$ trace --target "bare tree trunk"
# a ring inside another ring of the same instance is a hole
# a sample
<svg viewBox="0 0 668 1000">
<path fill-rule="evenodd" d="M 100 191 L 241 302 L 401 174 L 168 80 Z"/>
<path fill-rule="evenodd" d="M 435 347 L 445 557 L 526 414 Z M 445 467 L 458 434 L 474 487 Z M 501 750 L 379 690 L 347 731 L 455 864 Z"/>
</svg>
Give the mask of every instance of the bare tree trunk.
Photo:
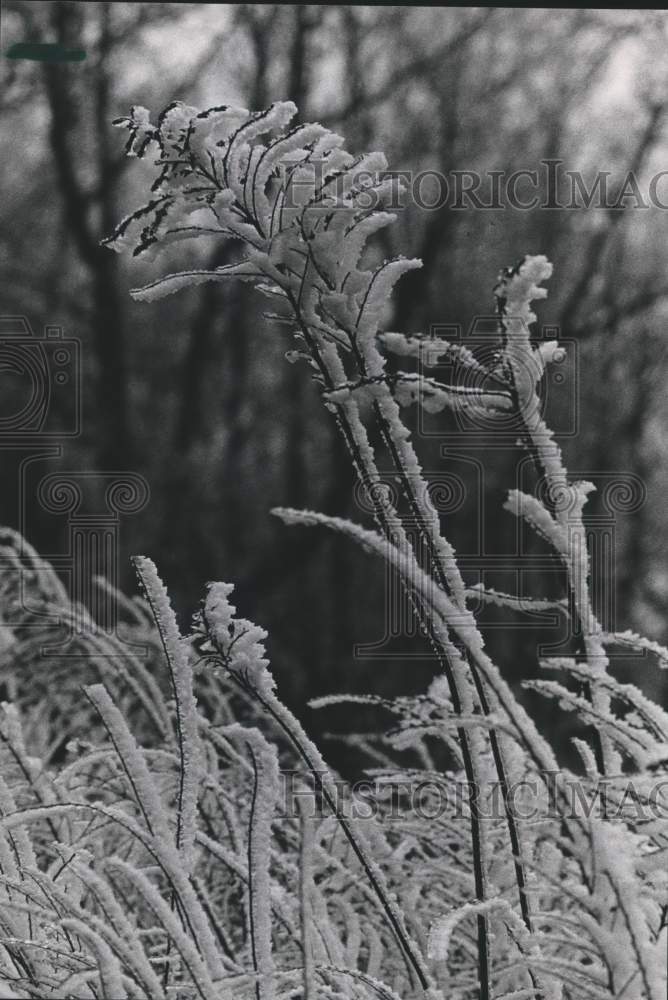
<svg viewBox="0 0 668 1000">
<path fill-rule="evenodd" d="M 97 150 L 97 175 L 93 186 L 86 190 L 77 170 L 77 160 L 72 138 L 77 139 L 78 95 L 73 85 L 73 74 L 81 71 L 78 64 L 44 63 L 44 72 L 47 97 L 51 115 L 50 142 L 67 220 L 79 255 L 90 276 L 93 304 L 93 345 L 97 371 L 95 398 L 99 463 L 105 468 L 124 470 L 132 460 L 128 410 L 124 318 L 118 276 L 118 261 L 114 255 L 98 244 L 102 236 L 112 231 L 117 217 L 114 194 L 116 169 L 110 149 L 108 131 L 110 126 L 108 58 L 112 43 L 110 30 L 111 4 L 104 2 L 99 7 L 99 56 L 93 84 L 94 116 L 94 143 Z M 75 45 L 80 42 L 83 18 L 80 6 L 60 0 L 51 7 L 52 25 L 59 42 L 65 45 Z M 91 221 L 91 207 L 99 212 L 96 221 Z"/>
<path fill-rule="evenodd" d="M 396 329 L 408 332 L 421 329 L 432 320 L 427 309 L 434 298 L 430 293 L 430 285 L 436 272 L 440 269 L 445 273 L 444 256 L 452 242 L 457 214 L 445 200 L 442 205 L 428 212 L 422 238 L 415 255 L 422 259 L 423 267 L 404 275 L 395 292 L 395 313 L 394 324 Z M 458 108 L 458 95 L 468 37 L 452 54 L 435 82 L 440 98 L 440 109 L 441 133 L 439 145 L 439 168 L 445 176 L 455 166 L 456 144 L 459 133 Z M 447 321 L 456 322 L 456 315 L 446 317 Z"/>
<path fill-rule="evenodd" d="M 566 301 L 561 311 L 560 326 L 567 335 L 589 291 L 593 280 L 599 271 L 605 252 L 613 235 L 625 214 L 624 210 L 610 208 L 607 212 L 607 225 L 595 231 L 592 235 L 583 257 L 583 265 Z M 660 125 L 666 110 L 666 102 L 657 102 L 649 107 L 647 121 L 629 158 L 624 176 L 638 176 L 657 139 Z"/>
</svg>

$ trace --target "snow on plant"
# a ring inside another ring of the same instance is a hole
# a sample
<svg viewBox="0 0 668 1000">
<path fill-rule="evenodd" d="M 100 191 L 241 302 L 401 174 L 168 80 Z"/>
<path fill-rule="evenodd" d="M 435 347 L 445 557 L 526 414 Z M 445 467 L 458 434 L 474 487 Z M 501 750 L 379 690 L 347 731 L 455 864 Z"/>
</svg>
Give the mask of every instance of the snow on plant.
<svg viewBox="0 0 668 1000">
<path fill-rule="evenodd" d="M 558 447 L 541 417 L 539 382 L 559 345 L 531 343 L 532 302 L 543 297 L 551 268 L 544 257 L 529 257 L 502 273 L 496 291 L 501 352 L 493 369 L 463 347 L 429 339 L 429 357 L 444 356 L 477 388 L 409 372 L 388 373 L 385 356 L 425 359 L 425 340 L 382 329 L 394 283 L 421 262 L 400 257 L 367 269 L 364 252 L 371 236 L 394 219 L 382 206 L 395 189 L 382 154 L 355 157 L 343 149 L 343 139 L 316 123 L 289 128 L 297 108 L 281 102 L 260 113 L 222 106 L 202 112 L 175 102 L 154 123 L 141 107 L 116 123 L 129 130 L 128 154 L 158 156 L 150 201 L 125 219 L 105 242 L 113 249 L 155 259 L 169 245 L 205 235 L 236 241 L 240 259 L 224 267 L 167 274 L 132 294 L 148 301 L 192 285 L 235 278 L 254 282 L 292 324 L 296 345 L 288 359 L 305 362 L 339 428 L 374 513 L 375 529 L 311 512 L 275 510 L 286 523 L 337 530 L 390 564 L 403 580 L 434 654 L 435 680 L 422 697 L 365 700 L 386 710 L 393 722 L 386 732 L 355 737 L 373 759 L 374 814 L 359 818 L 360 796 L 341 801 L 341 785 L 275 688 L 260 627 L 236 615 L 230 584 L 211 584 L 188 637 L 180 635 L 163 585 L 149 560 L 135 560 L 146 601 L 124 603 L 128 629 L 145 637 L 151 651 L 150 671 L 106 636 L 86 647 L 85 672 L 64 686 L 58 720 L 67 719 L 68 758 L 63 765 L 37 725 L 48 693 L 32 696 L 20 673 L 40 660 L 19 598 L 24 573 L 42 604 L 67 624 L 74 612 L 54 574 L 14 537 L 3 548 L 15 572 L 7 577 L 1 608 L 12 633 L 0 649 L 0 664 L 12 701 L 0 720 L 4 784 L 0 785 L 0 896 L 0 973 L 15 996 L 328 999 L 332 998 L 550 1000 L 660 1000 L 664 987 L 667 828 L 653 793 L 667 766 L 668 716 L 633 685 L 618 683 L 609 670 L 606 648 L 615 643 L 647 650 L 665 666 L 668 651 L 631 633 L 606 634 L 592 612 L 583 512 L 591 484 L 570 482 Z M 564 567 L 566 594 L 559 604 L 583 638 L 575 654 L 542 663 L 564 679 L 531 682 L 588 725 L 592 741 L 576 740 L 586 778 L 565 771 L 488 654 L 469 602 L 484 600 L 518 609 L 519 598 L 466 584 L 435 508 L 401 409 L 416 404 L 433 414 L 448 406 L 475 415 L 512 414 L 537 470 L 536 495 L 511 490 L 506 506 L 549 542 Z M 603 782 L 606 794 L 602 815 L 572 807 L 572 787 L 596 789 Z M 296 811 L 282 795 L 281 772 L 300 775 Z M 534 820 L 515 808 L 518 784 L 533 790 Z M 428 746 L 436 738 L 450 751 L 451 769 L 438 769 Z M 395 498 L 388 493 L 379 470 L 390 466 L 401 487 Z M 397 806 L 392 789 L 420 787 L 422 800 L 407 797 Z M 465 788 L 464 809 L 441 792 Z M 100 667 L 105 653 L 115 654 L 121 670 Z M 398 753 L 413 751 L 415 767 L 400 767 Z"/>
</svg>

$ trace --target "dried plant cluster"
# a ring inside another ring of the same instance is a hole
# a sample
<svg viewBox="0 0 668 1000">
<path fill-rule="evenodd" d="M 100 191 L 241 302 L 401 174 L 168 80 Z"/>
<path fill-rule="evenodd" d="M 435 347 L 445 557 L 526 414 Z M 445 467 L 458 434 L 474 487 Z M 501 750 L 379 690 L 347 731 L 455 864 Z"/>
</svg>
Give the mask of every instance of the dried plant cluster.
<svg viewBox="0 0 668 1000">
<path fill-rule="evenodd" d="M 374 815 L 344 807 L 339 783 L 298 721 L 279 699 L 265 653 L 263 629 L 236 615 L 229 584 L 211 584 L 189 634 L 181 635 L 157 569 L 146 557 L 134 560 L 144 597 L 121 602 L 125 642 L 101 632 L 71 603 L 53 571 L 18 536 L 4 534 L 2 678 L 10 695 L 0 717 L 0 968 L 4 996 L 234 1000 L 408 1000 L 416 997 L 511 1000 L 664 1000 L 667 812 L 655 790 L 667 773 L 668 716 L 634 686 L 618 682 L 609 669 L 607 650 L 619 644 L 642 650 L 666 667 L 668 651 L 631 633 L 607 634 L 593 613 L 583 511 L 592 484 L 570 481 L 558 447 L 541 416 L 539 384 L 559 345 L 533 343 L 529 331 L 552 268 L 544 257 L 530 257 L 502 273 L 496 291 L 501 349 L 492 369 L 460 345 L 383 330 L 394 283 L 421 261 L 399 258 L 366 268 L 368 239 L 394 219 L 382 206 L 395 191 L 382 154 L 353 157 L 339 137 L 316 123 L 289 127 L 297 108 L 284 102 L 258 113 L 222 106 L 202 112 L 175 102 L 154 123 L 141 107 L 116 124 L 129 130 L 128 154 L 158 156 L 151 201 L 124 220 L 106 242 L 112 249 L 154 259 L 170 244 L 203 237 L 234 240 L 241 251 L 236 262 L 212 271 L 192 269 L 162 277 L 132 294 L 148 301 L 206 281 L 249 280 L 276 303 L 274 316 L 291 324 L 296 344 L 288 359 L 306 364 L 340 430 L 375 519 L 375 529 L 313 512 L 275 510 L 287 525 L 323 526 L 348 537 L 390 564 L 410 593 L 416 615 L 434 653 L 434 681 L 421 697 L 364 700 L 391 713 L 393 727 L 360 741 L 376 755 Z M 514 421 L 518 436 L 532 457 L 540 489 L 534 495 L 511 489 L 505 506 L 547 541 L 563 567 L 564 597 L 555 603 L 581 638 L 574 654 L 539 663 L 559 679 L 536 679 L 532 685 L 584 722 L 592 739 L 576 741 L 583 773 L 566 771 L 491 659 L 471 607 L 485 600 L 518 608 L 517 596 L 466 586 L 401 411 L 410 405 Z M 422 807 L 381 794 L 395 785 L 467 788 L 465 809 Z M 45 676 L 42 649 L 82 614 L 86 626 Z M 573 810 L 572 783 L 606 786 L 608 808 L 599 813 Z M 538 817 L 525 819 L 510 795 L 520 782 L 532 789 Z M 446 357 L 457 375 L 448 385 L 424 374 L 424 365 Z M 298 808 L 286 809 L 284 774 L 291 774 Z M 433 741 L 441 741 L 452 767 L 438 768 Z M 399 358 L 420 362 L 419 371 L 396 372 Z M 410 770 L 399 765 L 399 752 L 409 749 L 416 763 Z M 385 487 L 389 468 L 399 488 Z"/>
</svg>

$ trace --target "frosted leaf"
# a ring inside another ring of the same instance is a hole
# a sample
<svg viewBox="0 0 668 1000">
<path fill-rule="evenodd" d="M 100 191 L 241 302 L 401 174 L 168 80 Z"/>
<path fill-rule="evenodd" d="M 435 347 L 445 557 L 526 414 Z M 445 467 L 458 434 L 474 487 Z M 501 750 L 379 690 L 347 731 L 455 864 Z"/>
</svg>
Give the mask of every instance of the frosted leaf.
<svg viewBox="0 0 668 1000">
<path fill-rule="evenodd" d="M 464 606 L 456 606 L 442 588 L 434 586 L 433 580 L 419 565 L 412 550 L 407 546 L 399 547 L 376 532 L 362 527 L 348 520 L 310 511 L 300 511 L 289 508 L 273 508 L 272 513 L 289 525 L 315 526 L 319 525 L 348 536 L 359 544 L 367 551 L 383 558 L 400 573 L 411 590 L 416 592 L 435 613 L 434 625 L 438 629 L 443 621 L 452 627 L 459 638 L 472 650 L 482 651 L 482 641 L 473 616 Z M 453 646 L 449 652 L 458 659 Z"/>
<path fill-rule="evenodd" d="M 375 391 L 375 387 L 386 385 L 392 388 L 393 397 L 399 406 L 408 406 L 418 402 L 425 412 L 434 413 L 440 412 L 447 407 L 460 411 L 485 408 L 490 409 L 506 410 L 511 408 L 512 404 L 509 394 L 485 392 L 473 389 L 465 389 L 440 383 L 433 379 L 414 373 L 399 372 L 391 375 L 383 373 L 376 376 L 363 378 L 358 382 L 336 387 L 323 393 L 323 398 L 329 403 L 341 403 L 355 394 L 357 400 L 371 403 L 378 398 L 382 398 L 382 391 Z"/>
<path fill-rule="evenodd" d="M 645 908 L 645 900 L 634 869 L 634 837 L 621 827 L 600 821 L 593 825 L 594 843 L 593 847 L 599 864 L 606 873 L 616 898 L 616 902 L 623 917 L 623 930 L 616 934 L 609 956 L 612 968 L 616 967 L 625 956 L 629 956 L 628 963 L 622 972 L 626 975 L 628 968 L 635 972 L 643 987 L 643 995 L 649 1000 L 661 1000 L 665 991 L 665 953 L 658 938 L 653 940 L 650 929 L 651 923 Z"/>
<path fill-rule="evenodd" d="M 600 773 L 593 750 L 584 740 L 577 738 L 573 738 L 572 742 L 579 754 L 584 766 L 588 778 L 593 781 L 597 779 Z"/>
<path fill-rule="evenodd" d="M 508 269 L 502 272 L 494 293 L 503 304 L 503 312 L 507 320 L 509 337 L 528 342 L 529 332 L 528 328 L 537 318 L 530 308 L 532 300 L 543 299 L 547 296 L 547 290 L 540 286 L 541 282 L 551 278 L 553 266 L 544 255 L 526 256 L 516 269 Z"/>
<path fill-rule="evenodd" d="M 113 703 L 106 689 L 100 684 L 89 686 L 84 690 L 102 718 L 113 743 L 114 748 L 131 779 L 132 787 L 137 799 L 137 803 L 144 815 L 149 829 L 152 834 L 168 839 L 169 829 L 166 815 L 152 775 L 147 766 L 143 755 L 129 729 L 121 712 Z"/>
<path fill-rule="evenodd" d="M 274 141 L 261 154 L 254 168 L 248 175 L 248 183 L 254 187 L 256 200 L 254 204 L 259 218 L 269 223 L 271 206 L 264 192 L 271 176 L 275 171 L 288 166 L 294 157 L 298 162 L 308 157 L 310 151 L 305 147 L 316 146 L 318 140 L 327 135 L 327 130 L 319 124 L 298 126 L 290 132 Z"/>
<path fill-rule="evenodd" d="M 431 926 L 428 933 L 427 954 L 432 960 L 442 962 L 447 961 L 449 952 L 452 935 L 460 922 L 470 916 L 482 914 L 487 914 L 500 907 L 507 907 L 508 905 L 503 899 L 494 898 L 483 902 L 475 902 L 466 904 L 456 909 L 435 921 Z"/>
<path fill-rule="evenodd" d="M 71 931 L 91 946 L 97 960 L 99 977 L 103 996 L 111 998 L 122 997 L 125 993 L 119 961 L 105 940 L 83 921 L 75 918 L 68 917 L 61 921 L 61 927 L 66 931 Z"/>
<path fill-rule="evenodd" d="M 477 584 L 467 589 L 466 593 L 467 597 L 474 598 L 492 604 L 518 611 L 537 612 L 557 609 L 563 611 L 567 610 L 567 603 L 564 599 L 536 598 L 519 596 L 498 591 L 493 588 L 487 588 L 482 584 Z"/>
<path fill-rule="evenodd" d="M 383 212 L 374 212 L 362 217 L 347 228 L 341 241 L 342 247 L 338 254 L 338 283 L 340 284 L 346 273 L 352 271 L 358 267 L 362 253 L 369 238 L 375 233 L 394 222 L 397 218 L 394 214 Z"/>
<path fill-rule="evenodd" d="M 176 728 L 180 763 L 176 844 L 182 852 L 184 863 L 189 871 L 194 863 L 193 842 L 196 826 L 198 792 L 202 774 L 202 764 L 197 707 L 193 689 L 192 671 L 187 652 L 182 640 L 167 593 L 153 562 L 145 557 L 134 557 L 133 564 L 143 587 L 159 632 L 170 675 L 176 710 Z"/>
<path fill-rule="evenodd" d="M 265 654 L 264 640 L 268 637 L 266 631 L 248 620 L 236 617 L 236 607 L 228 600 L 234 589 L 233 585 L 220 582 L 209 584 L 200 619 L 195 620 L 195 630 L 204 627 L 205 633 L 209 635 L 222 659 L 224 666 L 261 691 L 266 692 L 273 690 L 275 683 L 268 669 L 269 662 Z"/>
<path fill-rule="evenodd" d="M 258 112 L 252 112 L 247 119 L 233 135 L 232 142 L 241 140 L 246 142 L 286 126 L 290 123 L 297 113 L 297 108 L 293 101 L 279 101 L 273 103 L 268 109 Z"/>
<path fill-rule="evenodd" d="M 146 108 L 137 105 L 132 107 L 130 116 L 114 120 L 114 126 L 128 128 L 131 133 L 126 146 L 126 156 L 139 156 L 143 155 L 147 147 L 154 137 L 154 129 L 150 122 L 150 113 Z"/>
<path fill-rule="evenodd" d="M 188 271 L 170 275 L 150 283 L 142 287 L 131 290 L 132 297 L 138 301 L 146 301 L 151 302 L 165 297 L 188 287 L 212 281 L 226 280 L 231 277 L 239 277 L 245 279 L 254 279 L 262 276 L 263 272 L 253 262 L 244 262 L 219 268 L 213 271 L 199 270 Z"/>
<path fill-rule="evenodd" d="M 227 737 L 244 744 L 251 758 L 254 778 L 250 813 L 249 846 L 249 881 L 253 962 L 258 976 L 257 984 L 259 1000 L 273 1000 L 275 993 L 272 942 L 271 911 L 267 903 L 271 890 L 270 868 L 271 848 L 271 827 L 280 793 L 278 757 L 275 748 L 267 742 L 259 731 L 235 725 L 226 728 L 223 732 Z"/>
<path fill-rule="evenodd" d="M 614 677 L 604 674 L 599 670 L 569 658 L 550 658 L 540 662 L 543 667 L 565 670 L 575 678 L 597 685 L 611 696 L 635 710 L 624 717 L 626 722 L 659 740 L 668 743 L 668 714 L 658 705 L 647 697 L 634 685 L 620 683 Z M 662 759 L 662 742 L 652 754 L 654 760 L 658 762 Z"/>
<path fill-rule="evenodd" d="M 421 339 L 414 337 L 409 337 L 403 333 L 395 332 L 385 332 L 378 335 L 383 346 L 392 353 L 404 357 L 419 357 L 421 353 L 423 343 Z M 445 349 L 449 349 L 449 343 Z"/>
<path fill-rule="evenodd" d="M 384 263 L 372 274 L 361 298 L 355 324 L 357 335 L 361 342 L 375 337 L 384 314 L 388 298 L 394 286 L 401 276 L 408 271 L 422 268 L 422 261 L 418 259 L 397 258 Z"/>
<path fill-rule="evenodd" d="M 329 973 L 336 977 L 354 981 L 350 985 L 354 988 L 355 983 L 363 985 L 371 990 L 373 996 L 385 1000 L 400 1000 L 397 994 L 384 982 L 372 975 L 350 968 L 342 968 L 335 966 L 321 965 L 318 970 L 324 973 Z M 444 1000 L 441 991 L 434 989 L 427 989 L 423 995 L 426 1000 Z M 364 997 L 370 995 L 365 990 Z M 344 995 L 336 993 L 336 997 Z"/>
<path fill-rule="evenodd" d="M 428 698 L 439 704 L 449 708 L 451 707 L 451 696 L 450 689 L 446 677 L 442 675 L 438 675 L 430 684 L 427 694 Z"/>
<path fill-rule="evenodd" d="M 163 927 L 172 940 L 201 996 L 217 997 L 221 1000 L 232 1000 L 232 993 L 221 985 L 215 986 L 213 976 L 219 976 L 222 970 L 209 968 L 199 948 L 200 942 L 193 941 L 183 927 L 181 922 L 153 884 L 142 872 L 118 857 L 112 857 L 106 862 L 109 869 L 122 875 L 129 885 L 139 893 L 148 909 L 152 912 L 159 926 Z"/>
<path fill-rule="evenodd" d="M 63 859 L 81 882 L 101 903 L 105 915 L 103 919 L 89 912 L 85 913 L 87 922 L 106 942 L 112 946 L 116 954 L 122 953 L 126 965 L 144 986 L 151 1000 L 157 1000 L 161 993 L 161 984 L 142 947 L 137 926 L 132 917 L 119 902 L 104 874 L 94 871 L 88 863 L 83 863 L 82 857 L 85 852 L 78 852 L 77 857 L 73 859 L 68 851 L 62 850 Z"/>
<path fill-rule="evenodd" d="M 21 1000 L 21 995 L 13 990 L 7 981 L 0 977 L 0 993 L 3 999 L 4 1000 Z"/>
<path fill-rule="evenodd" d="M 478 361 L 473 352 L 461 344 L 454 344 L 439 337 L 410 336 L 396 332 L 384 332 L 379 335 L 379 339 L 383 347 L 395 355 L 419 359 L 421 364 L 425 367 L 433 367 L 441 363 L 441 359 L 445 357 L 457 364 L 474 371 L 484 378 L 488 377 L 490 373 L 486 367 Z"/>
<path fill-rule="evenodd" d="M 524 518 L 539 534 L 552 544 L 559 553 L 567 557 L 568 553 L 569 538 L 565 530 L 558 524 L 550 513 L 537 498 L 515 489 L 510 491 L 504 507 L 516 516 Z"/>
<path fill-rule="evenodd" d="M 133 253 L 154 253 L 161 245 L 207 232 L 244 241 L 249 252 L 246 261 L 212 272 L 195 269 L 162 278 L 134 291 L 136 299 L 153 300 L 193 284 L 234 276 L 275 287 L 299 303 L 305 323 L 318 329 L 318 338 L 342 344 L 353 337 L 363 343 L 374 336 L 386 310 L 392 286 L 404 271 L 421 265 L 419 261 L 388 261 L 373 273 L 357 270 L 367 240 L 394 217 L 378 209 L 397 188 L 397 180 L 378 177 L 387 166 L 383 153 L 372 153 L 355 158 L 341 149 L 342 138 L 315 123 L 284 131 L 297 110 L 290 102 L 277 103 L 266 111 L 255 113 L 223 107 L 200 113 L 176 102 L 164 110 L 150 136 L 161 149 L 163 165 L 152 190 L 158 196 L 123 222 L 105 243 L 118 251 L 135 246 Z M 374 352 L 366 357 L 372 373 L 382 368 L 382 358 Z M 128 129 L 135 127 L 130 119 L 123 120 Z"/>
<path fill-rule="evenodd" d="M 628 719 L 622 719 L 616 716 L 609 710 L 608 702 L 597 703 L 571 691 L 556 681 L 531 680 L 523 682 L 524 688 L 529 688 L 556 699 L 563 709 L 576 712 L 584 721 L 604 732 L 640 769 L 648 766 L 649 761 L 661 756 L 663 752 L 663 744 L 658 743 L 646 728 L 632 725 Z"/>
<path fill-rule="evenodd" d="M 622 632 L 608 633 L 602 633 L 601 640 L 605 645 L 614 645 L 627 646 L 632 649 L 639 651 L 645 651 L 650 652 L 656 656 L 659 666 L 668 670 L 668 649 L 660 644 L 634 633 L 630 630 Z"/>
<path fill-rule="evenodd" d="M 235 608 L 228 602 L 232 587 L 226 583 L 211 586 L 199 622 L 194 623 L 197 630 L 203 629 L 204 634 L 229 671 L 270 716 L 288 738 L 313 777 L 317 787 L 327 805 L 333 812 L 340 827 L 372 886 L 381 904 L 388 923 L 423 985 L 428 987 L 430 979 L 418 947 L 407 930 L 404 917 L 387 885 L 382 871 L 370 851 L 361 829 L 354 828 L 338 807 L 339 795 L 322 756 L 297 719 L 275 695 L 273 681 L 261 662 L 255 658 L 240 668 L 232 644 L 235 637 L 231 633 L 239 619 L 234 618 Z M 256 634 L 253 644 L 256 653 L 260 642 Z M 251 623 L 243 623 L 252 628 Z"/>
<path fill-rule="evenodd" d="M 550 341 L 539 344 L 535 350 L 534 355 L 538 364 L 539 378 L 548 364 L 557 362 L 563 359 L 563 351 L 559 346 L 558 341 Z"/>
</svg>

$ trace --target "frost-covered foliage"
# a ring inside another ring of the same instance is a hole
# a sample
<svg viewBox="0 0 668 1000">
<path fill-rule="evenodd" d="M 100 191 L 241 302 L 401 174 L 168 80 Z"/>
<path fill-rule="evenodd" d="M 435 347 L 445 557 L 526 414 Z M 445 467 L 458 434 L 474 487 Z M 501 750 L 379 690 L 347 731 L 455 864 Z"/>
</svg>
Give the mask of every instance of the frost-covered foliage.
<svg viewBox="0 0 668 1000">
<path fill-rule="evenodd" d="M 274 512 L 290 525 L 320 526 L 343 534 L 390 563 L 406 585 L 434 657 L 434 681 L 419 698 L 361 699 L 390 713 L 389 730 L 356 738 L 373 761 L 374 808 L 359 790 L 345 789 L 276 691 L 260 627 L 236 615 L 229 584 L 211 584 L 188 636 L 181 636 L 156 569 L 146 558 L 134 562 L 145 597 L 123 603 L 128 637 L 150 649 L 148 662 L 84 628 L 80 661 L 69 658 L 55 700 L 35 679 L 40 662 L 45 612 L 66 625 L 75 613 L 55 575 L 13 537 L 2 552 L 12 563 L 3 594 L 2 670 L 9 698 L 0 721 L 3 781 L 0 785 L 0 972 L 11 994 L 23 997 L 136 997 L 387 1000 L 526 1000 L 661 1000 L 665 994 L 667 802 L 655 793 L 667 771 L 668 716 L 635 686 L 618 682 L 608 668 L 607 648 L 615 644 L 643 649 L 665 667 L 668 651 L 629 633 L 607 634 L 593 615 L 583 511 L 592 484 L 571 481 L 539 407 L 539 381 L 559 346 L 531 342 L 532 301 L 543 297 L 551 268 L 544 257 L 527 258 L 502 274 L 496 290 L 501 348 L 492 369 L 460 346 L 428 340 L 429 357 L 446 356 L 473 388 L 388 369 L 385 357 L 422 358 L 426 339 L 384 330 L 391 290 L 401 274 L 421 263 L 401 258 L 366 269 L 364 253 L 369 238 L 393 219 L 382 207 L 392 188 L 380 153 L 356 158 L 342 149 L 343 140 L 317 124 L 287 129 L 297 109 L 285 103 L 256 114 L 225 106 L 202 112 L 174 103 L 153 124 L 144 108 L 117 123 L 129 129 L 128 153 L 158 155 L 151 202 L 128 217 L 107 242 L 114 249 L 153 258 L 168 244 L 205 235 L 236 240 L 241 256 L 228 267 L 166 275 L 132 294 L 147 301 L 200 282 L 238 277 L 255 282 L 291 320 L 297 344 L 289 359 L 305 361 L 343 435 L 376 521 L 375 529 L 317 513 L 280 509 Z M 410 405 L 512 417 L 544 488 L 533 495 L 512 489 L 506 506 L 548 542 L 564 566 L 565 597 L 557 603 L 582 638 L 574 654 L 541 663 L 561 680 L 536 679 L 534 686 L 585 722 L 592 738 L 577 740 L 584 777 L 565 771 L 489 656 L 471 607 L 484 600 L 518 609 L 518 597 L 466 585 L 432 500 L 400 408 Z M 572 792 L 606 784 L 606 809 L 594 810 Z M 449 752 L 450 769 L 435 765 L 434 740 Z M 401 488 L 391 497 L 380 471 L 389 467 Z M 352 700 L 333 695 L 319 705 Z M 399 766 L 409 750 L 415 766 Z M 25 603 L 26 580 L 36 597 Z"/>
</svg>

